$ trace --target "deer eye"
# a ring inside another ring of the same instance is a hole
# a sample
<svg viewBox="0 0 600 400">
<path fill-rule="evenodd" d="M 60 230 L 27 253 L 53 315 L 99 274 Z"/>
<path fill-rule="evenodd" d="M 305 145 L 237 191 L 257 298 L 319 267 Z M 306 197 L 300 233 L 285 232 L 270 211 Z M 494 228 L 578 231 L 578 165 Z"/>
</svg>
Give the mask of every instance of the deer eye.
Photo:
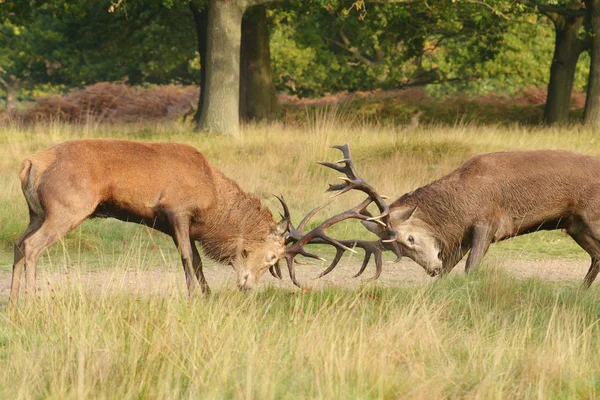
<svg viewBox="0 0 600 400">
<path fill-rule="evenodd" d="M 242 258 L 246 259 L 248 256 L 248 252 L 246 250 L 242 250 L 241 255 Z"/>
<path fill-rule="evenodd" d="M 268 255 L 267 260 L 269 263 L 273 263 L 277 260 L 277 256 L 275 254 L 271 253 L 272 254 Z"/>
<path fill-rule="evenodd" d="M 411 235 L 409 235 L 407 239 L 407 240 L 410 244 L 414 244 L 415 241 L 413 236 Z"/>
</svg>

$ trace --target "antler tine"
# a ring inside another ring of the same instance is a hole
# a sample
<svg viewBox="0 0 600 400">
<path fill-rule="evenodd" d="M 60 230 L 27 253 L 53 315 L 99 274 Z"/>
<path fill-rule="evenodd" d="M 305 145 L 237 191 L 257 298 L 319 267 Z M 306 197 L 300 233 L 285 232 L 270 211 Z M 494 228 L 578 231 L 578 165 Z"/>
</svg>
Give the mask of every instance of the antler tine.
<svg viewBox="0 0 600 400">
<path fill-rule="evenodd" d="M 338 248 L 336 248 L 336 254 L 334 258 L 330 264 L 326 269 L 313 279 L 318 279 L 328 274 L 336 267 L 344 253 L 345 253 L 345 250 Z"/>
<path fill-rule="evenodd" d="M 303 288 L 300 284 L 296 279 L 295 275 L 294 262 L 293 257 L 286 255 L 285 257 L 288 268 L 290 278 L 294 284 L 295 285 L 300 288 Z"/>
<path fill-rule="evenodd" d="M 346 166 L 343 166 L 337 165 L 342 162 L 346 162 L 347 160 L 343 159 L 345 160 L 340 160 L 336 163 L 326 162 L 322 161 L 318 161 L 317 164 L 319 164 L 335 170 L 342 173 L 346 173 L 347 171 Z"/>
<path fill-rule="evenodd" d="M 365 254 L 360 270 L 354 277 L 359 277 L 365 270 L 373 254 L 375 256 L 376 272 L 374 276 L 368 279 L 369 280 L 377 279 L 380 275 L 382 271 L 382 254 L 385 248 L 380 241 L 347 240 L 340 240 L 346 247 L 361 248 L 364 250 Z M 336 248 L 336 255 L 334 259 L 328 267 L 316 277 L 312 279 L 318 279 L 328 274 L 336 267 L 345 251 L 341 248 Z"/>
<path fill-rule="evenodd" d="M 347 176 L 341 178 L 345 182 L 340 184 L 329 184 L 328 192 L 337 192 L 332 197 L 338 196 L 351 190 L 358 190 L 367 194 L 377 206 L 380 212 L 380 218 L 389 215 L 389 208 L 384 199 L 385 196 L 379 195 L 373 186 L 368 183 L 359 176 L 352 161 L 348 143 L 331 147 L 342 151 L 344 158 L 335 163 L 327 162 L 318 162 L 318 164 L 331 168 L 346 175 Z"/>
<path fill-rule="evenodd" d="M 349 145 L 350 144 L 346 143 L 343 145 L 335 145 L 331 147 L 341 151 L 343 155 L 344 159 L 337 162 L 340 163 L 345 163 L 345 165 L 348 171 L 349 171 L 353 178 L 358 178 L 358 174 L 357 174 L 352 161 L 350 153 Z"/>
<path fill-rule="evenodd" d="M 382 252 L 380 251 L 375 253 L 374 254 L 375 258 L 376 270 L 375 274 L 370 278 L 368 280 L 370 281 L 375 280 L 379 278 L 382 272 L 383 268 L 382 256 Z"/>
<path fill-rule="evenodd" d="M 310 211 L 302 220 L 299 224 L 297 228 L 298 231 L 302 231 L 308 222 L 321 210 L 331 204 L 331 201 L 328 202 L 323 204 Z"/>
<path fill-rule="evenodd" d="M 278 277 L 275 272 L 274 267 L 275 266 L 271 266 L 270 268 L 269 266 L 269 271 L 270 273 L 273 277 L 278 278 Z"/>
<path fill-rule="evenodd" d="M 365 250 L 365 256 L 363 260 L 363 262 L 360 269 L 354 276 L 354 278 L 356 278 L 360 277 L 365 270 L 370 260 L 370 258 L 372 254 L 372 252 Z"/>
<path fill-rule="evenodd" d="M 293 225 L 291 219 L 291 215 L 288 207 L 282 195 L 277 195 L 273 194 L 280 202 L 284 210 L 283 218 L 288 220 L 288 234 L 286 235 L 285 244 L 299 240 L 302 235 Z"/>
<path fill-rule="evenodd" d="M 278 278 L 280 277 L 278 277 L 276 272 L 275 271 L 275 267 L 273 264 L 270 268 L 269 266 L 269 271 L 273 277 L 274 278 L 280 279 Z"/>
<path fill-rule="evenodd" d="M 279 195 L 273 194 L 273 196 L 277 198 L 280 202 L 284 210 L 284 213 L 283 218 L 286 218 L 291 221 L 291 217 L 289 209 L 283 197 L 283 195 Z"/>
<path fill-rule="evenodd" d="M 281 280 L 283 277 L 280 266 L 280 262 L 278 260 L 278 262 L 274 264 L 273 268 L 275 273 L 276 273 L 276 277 Z"/>
<path fill-rule="evenodd" d="M 341 193 L 344 193 L 349 190 L 351 190 L 348 186 L 348 184 L 347 183 L 343 183 L 341 184 L 329 184 L 329 186 L 326 192 L 333 192 L 344 191 Z M 334 195 L 337 196 L 338 194 Z"/>
</svg>

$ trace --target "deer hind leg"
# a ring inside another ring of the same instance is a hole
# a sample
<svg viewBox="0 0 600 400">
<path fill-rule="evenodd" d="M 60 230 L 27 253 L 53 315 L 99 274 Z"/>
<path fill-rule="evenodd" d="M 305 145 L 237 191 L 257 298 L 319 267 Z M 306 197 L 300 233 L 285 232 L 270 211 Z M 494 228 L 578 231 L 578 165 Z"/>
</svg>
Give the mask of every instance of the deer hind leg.
<svg viewBox="0 0 600 400">
<path fill-rule="evenodd" d="M 190 296 L 194 296 L 196 294 L 197 290 L 198 281 L 196 277 L 192 272 L 194 255 L 192 248 L 194 247 L 189 236 L 189 219 L 185 218 L 185 217 L 171 216 L 173 236 L 173 238 L 180 254 L 186 280 L 188 291 Z"/>
<path fill-rule="evenodd" d="M 583 285 L 585 288 L 589 288 L 594 281 L 597 275 L 598 275 L 600 264 L 600 258 L 596 257 L 592 257 L 591 264 L 589 269 L 584 279 Z"/>
<path fill-rule="evenodd" d="M 192 239 L 190 242 L 192 250 L 193 257 L 192 261 L 193 269 L 198 280 L 200 284 L 201 292 L 207 295 L 210 294 L 210 289 L 206 280 L 203 274 L 203 269 L 202 261 L 195 243 Z"/>
<path fill-rule="evenodd" d="M 23 245 L 24 241 L 41 227 L 44 221 L 44 218 L 39 216 L 31 211 L 30 212 L 30 221 L 28 227 L 14 244 L 14 256 L 13 269 L 9 302 L 13 304 L 17 301 L 19 295 L 23 268 L 25 255 Z"/>
<path fill-rule="evenodd" d="M 471 247 L 466 263 L 465 271 L 468 273 L 473 267 L 477 267 L 482 259 L 486 254 L 493 239 L 494 231 L 488 223 L 478 224 L 474 226 L 472 234 Z"/>
<path fill-rule="evenodd" d="M 574 240 L 591 256 L 591 264 L 582 284 L 583 288 L 589 288 L 594 281 L 600 269 L 600 242 L 588 228 L 578 233 L 569 233 Z"/>
<path fill-rule="evenodd" d="M 39 229 L 29 235 L 23 242 L 21 247 L 25 262 L 26 278 L 26 292 L 30 295 L 35 295 L 36 289 L 35 285 L 36 275 L 36 268 L 39 257 L 44 250 L 78 226 L 88 217 L 89 213 L 78 213 L 74 210 L 64 210 L 60 212 L 49 213 Z"/>
</svg>

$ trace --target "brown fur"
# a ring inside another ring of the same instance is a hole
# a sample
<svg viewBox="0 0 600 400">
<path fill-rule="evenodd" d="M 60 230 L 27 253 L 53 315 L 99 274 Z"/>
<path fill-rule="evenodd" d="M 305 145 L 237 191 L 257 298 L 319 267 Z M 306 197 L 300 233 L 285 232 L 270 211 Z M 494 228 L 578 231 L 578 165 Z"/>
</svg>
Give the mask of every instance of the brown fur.
<svg viewBox="0 0 600 400">
<path fill-rule="evenodd" d="M 112 139 L 92 139 L 65 142 L 35 154 L 23 161 L 20 177 L 22 186 L 30 211 L 30 226 L 16 244 L 11 300 L 15 300 L 19 290 L 20 272 L 24 260 L 28 270 L 33 268 L 41 251 L 90 217 L 111 217 L 126 221 L 145 224 L 172 236 L 181 251 L 188 288 L 193 292 L 196 282 L 189 270 L 192 264 L 203 289 L 208 290 L 201 269 L 200 259 L 193 244 L 194 239 L 200 241 L 209 257 L 222 262 L 232 263 L 243 251 L 250 252 L 258 249 L 271 238 L 276 226 L 271 214 L 256 196 L 244 192 L 238 185 L 212 166 L 200 152 L 191 146 L 173 143 L 146 143 Z M 33 285 L 34 276 L 27 272 L 27 283 Z"/>
<path fill-rule="evenodd" d="M 424 224 L 440 243 L 443 272 L 451 270 L 467 251 L 471 249 L 467 263 L 467 270 L 478 263 L 488 249 L 490 243 L 539 230 L 563 229 L 592 256 L 592 264 L 584 282 L 589 286 L 598 272 L 600 257 L 600 160 L 568 151 L 533 151 L 489 153 L 472 157 L 456 170 L 441 179 L 402 196 L 390 206 L 392 211 L 417 207 L 412 223 Z"/>
</svg>

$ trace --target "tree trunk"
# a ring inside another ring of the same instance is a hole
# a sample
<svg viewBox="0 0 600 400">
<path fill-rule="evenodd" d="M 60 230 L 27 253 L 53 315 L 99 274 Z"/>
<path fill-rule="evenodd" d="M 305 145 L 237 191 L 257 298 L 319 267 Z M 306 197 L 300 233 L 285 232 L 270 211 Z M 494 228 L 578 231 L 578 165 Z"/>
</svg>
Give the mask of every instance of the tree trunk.
<svg viewBox="0 0 600 400">
<path fill-rule="evenodd" d="M 592 128 L 600 129 L 600 0 L 588 0 L 585 3 L 591 17 L 591 23 L 592 35 L 590 71 L 589 75 L 586 100 L 584 111 L 584 123 Z"/>
<path fill-rule="evenodd" d="M 271 64 L 269 34 L 269 28 L 265 6 L 255 6 L 247 12 L 242 21 L 242 34 L 240 70 L 240 117 L 243 121 L 252 120 L 272 120 L 277 118 L 279 111 L 275 87 L 273 80 Z"/>
<path fill-rule="evenodd" d="M 17 88 L 12 86 L 9 86 L 5 89 L 6 93 L 6 111 L 10 113 L 14 112 L 16 110 L 17 96 L 18 89 Z"/>
<path fill-rule="evenodd" d="M 549 124 L 568 122 L 569 118 L 571 95 L 578 58 L 584 47 L 582 40 L 580 40 L 578 34 L 584 18 L 580 16 L 577 17 L 556 15 L 553 19 L 556 34 L 554 54 L 551 66 L 550 79 L 548 87 L 547 99 L 544 111 L 544 121 Z"/>
<path fill-rule="evenodd" d="M 5 91 L 6 95 L 6 101 L 5 108 L 8 113 L 12 113 L 16 110 L 18 90 L 19 90 L 19 80 L 11 75 L 4 79 L 0 76 L 0 87 Z"/>
<path fill-rule="evenodd" d="M 201 69 L 200 72 L 200 91 L 198 105 L 196 112 L 193 119 L 197 123 L 199 122 L 201 113 L 200 112 L 204 99 L 204 88 L 206 84 L 206 70 L 205 66 L 206 54 L 207 32 L 207 10 L 203 9 L 201 12 L 193 1 L 188 4 L 193 14 L 197 37 L 197 43 L 200 60 Z"/>
<path fill-rule="evenodd" d="M 204 93 L 202 102 L 199 106 L 201 113 L 198 125 L 198 130 L 237 136 L 239 132 L 239 122 L 240 50 L 242 17 L 245 10 L 245 3 L 233 0 L 210 0 L 208 8 L 208 16 L 206 58 L 202 65 L 206 70 L 206 85 L 201 89 Z"/>
</svg>

